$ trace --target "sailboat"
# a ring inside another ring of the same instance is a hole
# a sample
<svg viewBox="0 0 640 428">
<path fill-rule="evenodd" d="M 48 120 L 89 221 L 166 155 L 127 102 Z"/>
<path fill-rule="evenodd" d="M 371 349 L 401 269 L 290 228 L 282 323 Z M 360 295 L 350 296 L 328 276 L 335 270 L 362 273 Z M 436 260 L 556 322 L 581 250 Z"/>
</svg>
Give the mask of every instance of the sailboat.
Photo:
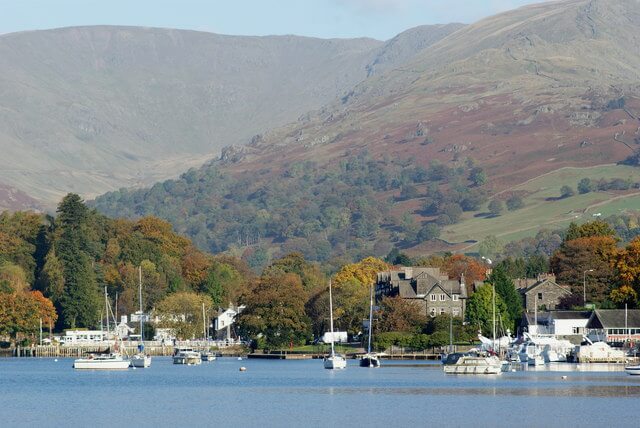
<svg viewBox="0 0 640 428">
<path fill-rule="evenodd" d="M 137 368 L 145 368 L 150 367 L 151 363 L 151 356 L 144 354 L 144 342 L 143 317 L 142 292 L 142 278 L 141 265 L 139 268 L 139 304 L 140 302 L 139 317 L 140 341 L 138 348 L 138 353 L 131 358 L 131 366 Z"/>
<path fill-rule="evenodd" d="M 360 367 L 364 367 L 375 368 L 380 367 L 380 362 L 378 356 L 374 353 L 371 352 L 371 347 L 373 324 L 373 286 L 371 286 L 370 291 L 370 311 L 368 331 L 368 341 L 367 354 L 363 355 L 360 360 Z"/>
<path fill-rule="evenodd" d="M 345 357 L 339 354 L 335 353 L 334 340 L 335 339 L 333 321 L 332 294 L 332 286 L 330 280 L 329 285 L 329 292 L 330 314 L 330 320 L 331 342 L 331 354 L 327 357 L 324 358 L 324 369 L 346 369 L 346 361 Z"/>
<path fill-rule="evenodd" d="M 73 369 L 87 369 L 100 370 L 127 369 L 130 364 L 129 360 L 123 357 L 118 351 L 118 341 L 119 339 L 116 333 L 114 347 L 116 351 L 104 354 L 91 354 L 85 358 L 81 358 L 74 360 Z M 110 309 L 108 299 L 107 289 L 105 286 L 105 303 L 107 319 L 106 325 L 107 331 L 107 339 L 109 334 L 109 317 Z"/>
</svg>

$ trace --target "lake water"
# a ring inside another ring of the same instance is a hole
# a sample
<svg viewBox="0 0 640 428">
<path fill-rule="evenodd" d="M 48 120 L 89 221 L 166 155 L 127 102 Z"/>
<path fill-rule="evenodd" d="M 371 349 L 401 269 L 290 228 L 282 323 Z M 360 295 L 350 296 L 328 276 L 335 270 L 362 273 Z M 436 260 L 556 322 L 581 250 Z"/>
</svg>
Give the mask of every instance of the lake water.
<svg viewBox="0 0 640 428">
<path fill-rule="evenodd" d="M 638 426 L 640 414 L 640 377 L 630 377 L 617 367 L 608 372 L 576 371 L 576 366 L 563 366 L 557 371 L 540 370 L 503 373 L 499 376 L 445 375 L 440 364 L 385 361 L 380 369 L 362 369 L 352 360 L 345 371 L 325 371 L 320 360 L 289 361 L 242 360 L 224 358 L 197 366 L 172 365 L 170 358 L 154 357 L 152 368 L 122 371 L 75 371 L 70 360 L 0 358 L 0 426 L 171 426 L 175 427 L 196 426 L 319 426 L 474 426 L 535 427 L 560 426 Z M 239 372 L 239 366 L 246 366 L 247 372 Z"/>
</svg>

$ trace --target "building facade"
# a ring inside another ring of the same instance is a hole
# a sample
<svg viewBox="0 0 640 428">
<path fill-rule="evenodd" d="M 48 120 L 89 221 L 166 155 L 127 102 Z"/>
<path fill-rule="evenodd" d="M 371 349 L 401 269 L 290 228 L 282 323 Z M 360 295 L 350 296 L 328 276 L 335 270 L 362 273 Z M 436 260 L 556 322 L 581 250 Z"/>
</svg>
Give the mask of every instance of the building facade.
<svg viewBox="0 0 640 428">
<path fill-rule="evenodd" d="M 640 339 L 640 309 L 629 309 L 631 310 L 618 309 L 606 310 L 598 309 L 593 311 L 586 325 L 587 336 L 592 342 L 601 341 L 618 345 L 630 342 L 637 343 Z"/>
<path fill-rule="evenodd" d="M 467 293 L 463 277 L 459 280 L 450 280 L 447 275 L 443 275 L 438 268 L 403 267 L 399 269 L 381 272 L 377 273 L 376 292 L 377 301 L 383 297 L 393 297 L 397 296 L 410 301 L 418 307 L 423 315 L 427 315 L 433 317 L 444 314 L 450 314 L 455 317 L 460 317 L 464 318 L 465 314 Z"/>
<path fill-rule="evenodd" d="M 571 292 L 569 288 L 557 284 L 553 275 L 539 277 L 535 282 L 528 280 L 524 285 L 516 280 L 516 287 L 520 286 L 519 291 L 522 297 L 524 307 L 527 312 L 544 311 L 549 311 L 556 310 L 562 298 L 571 294 Z"/>
</svg>

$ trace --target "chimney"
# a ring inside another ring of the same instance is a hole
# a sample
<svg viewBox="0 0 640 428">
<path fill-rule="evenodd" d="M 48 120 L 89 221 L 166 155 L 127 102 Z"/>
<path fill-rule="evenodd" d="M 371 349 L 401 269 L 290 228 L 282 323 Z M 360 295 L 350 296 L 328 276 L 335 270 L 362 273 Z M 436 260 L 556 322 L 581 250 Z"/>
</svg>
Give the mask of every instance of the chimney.
<svg viewBox="0 0 640 428">
<path fill-rule="evenodd" d="M 412 277 L 413 269 L 410 267 L 404 267 L 405 280 L 406 279 L 411 279 Z"/>
</svg>

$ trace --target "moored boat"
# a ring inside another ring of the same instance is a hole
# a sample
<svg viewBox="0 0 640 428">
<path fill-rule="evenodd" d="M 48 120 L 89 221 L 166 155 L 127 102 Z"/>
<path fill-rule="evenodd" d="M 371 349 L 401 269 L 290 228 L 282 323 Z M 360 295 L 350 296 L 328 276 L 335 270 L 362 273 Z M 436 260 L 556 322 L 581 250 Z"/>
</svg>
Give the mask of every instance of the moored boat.
<svg viewBox="0 0 640 428">
<path fill-rule="evenodd" d="M 331 281 L 329 283 L 329 306 L 330 312 L 331 348 L 331 352 L 329 356 L 325 357 L 323 363 L 325 369 L 345 369 L 347 365 L 345 357 L 335 352 L 335 348 L 334 344 L 335 338 L 333 324 L 332 292 Z"/>
<path fill-rule="evenodd" d="M 368 341 L 367 354 L 363 355 L 360 359 L 359 363 L 360 367 L 372 368 L 376 368 L 380 367 L 380 361 L 377 355 L 371 352 L 372 331 L 373 327 L 373 285 L 370 288 L 370 312 L 368 330 Z"/>
<path fill-rule="evenodd" d="M 173 364 L 193 365 L 197 365 L 201 364 L 202 360 L 200 353 L 195 351 L 191 348 L 177 348 L 174 354 L 173 359 Z"/>
<path fill-rule="evenodd" d="M 130 364 L 129 360 L 125 359 L 118 353 L 111 353 L 107 354 L 93 354 L 86 358 L 76 359 L 73 365 L 74 369 L 109 370 L 127 369 Z"/>
<path fill-rule="evenodd" d="M 201 359 L 204 363 L 205 362 L 215 361 L 217 357 L 216 358 L 216 354 L 210 351 L 205 351 L 201 352 Z"/>
<path fill-rule="evenodd" d="M 502 366 L 503 364 L 497 356 L 483 356 L 459 355 L 455 363 L 451 364 L 444 364 L 444 372 L 448 374 L 490 374 L 494 375 L 502 373 Z"/>
<path fill-rule="evenodd" d="M 151 357 L 142 353 L 139 353 L 130 358 L 130 363 L 131 367 L 140 368 L 146 368 L 150 367 L 151 363 Z"/>
<path fill-rule="evenodd" d="M 628 366 L 624 369 L 627 374 L 632 375 L 640 375 L 640 365 L 635 365 L 637 366 Z"/>
</svg>

